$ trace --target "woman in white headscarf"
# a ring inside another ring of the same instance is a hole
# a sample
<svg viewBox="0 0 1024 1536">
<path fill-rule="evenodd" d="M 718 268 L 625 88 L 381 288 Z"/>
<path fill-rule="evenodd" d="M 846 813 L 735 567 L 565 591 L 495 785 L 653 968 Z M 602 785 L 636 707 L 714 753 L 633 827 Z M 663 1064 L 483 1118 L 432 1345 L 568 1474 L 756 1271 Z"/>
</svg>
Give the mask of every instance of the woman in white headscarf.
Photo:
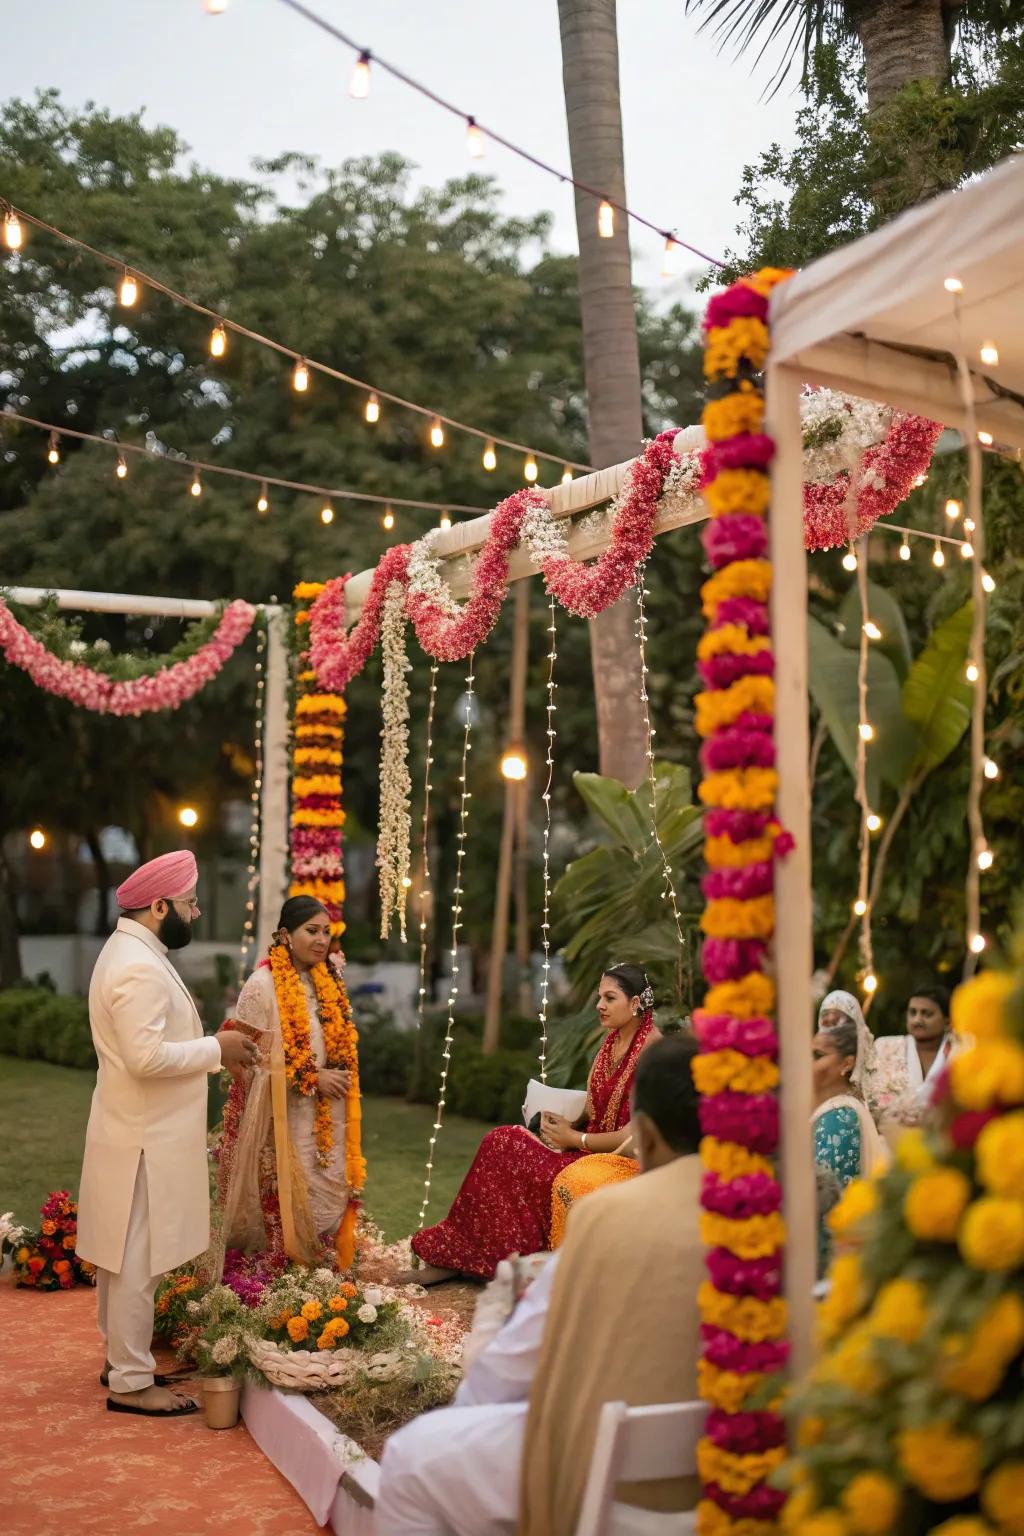
<svg viewBox="0 0 1024 1536">
<path fill-rule="evenodd" d="M 856 1177 L 870 1176 L 879 1164 L 887 1162 L 887 1151 L 864 1099 L 864 1086 L 873 1068 L 874 1041 L 856 999 L 847 992 L 832 992 L 824 999 L 819 1012 L 819 1027 L 812 1044 L 813 1078 L 816 1106 L 812 1118 L 815 1162 L 832 1169 L 842 1189 Z"/>
</svg>

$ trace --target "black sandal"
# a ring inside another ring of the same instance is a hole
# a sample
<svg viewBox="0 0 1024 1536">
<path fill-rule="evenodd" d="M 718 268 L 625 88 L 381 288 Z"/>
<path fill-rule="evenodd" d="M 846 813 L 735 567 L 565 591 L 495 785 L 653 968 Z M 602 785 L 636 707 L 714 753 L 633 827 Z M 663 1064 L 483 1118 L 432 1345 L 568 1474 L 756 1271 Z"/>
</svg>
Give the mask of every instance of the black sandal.
<svg viewBox="0 0 1024 1536">
<path fill-rule="evenodd" d="M 190 1415 L 198 1411 L 200 1405 L 191 1399 L 183 1399 L 176 1407 L 169 1409 L 157 1409 L 116 1402 L 108 1398 L 106 1404 L 107 1410 L 111 1412 L 140 1416 L 159 1418 L 176 1418 Z"/>
</svg>

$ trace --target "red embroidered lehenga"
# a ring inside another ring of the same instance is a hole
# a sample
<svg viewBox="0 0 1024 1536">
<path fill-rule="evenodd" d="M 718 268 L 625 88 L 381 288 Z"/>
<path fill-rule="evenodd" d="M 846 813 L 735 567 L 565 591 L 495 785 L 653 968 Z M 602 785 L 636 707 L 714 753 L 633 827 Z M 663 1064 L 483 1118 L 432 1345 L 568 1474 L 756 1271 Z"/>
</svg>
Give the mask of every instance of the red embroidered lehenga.
<svg viewBox="0 0 1024 1536">
<path fill-rule="evenodd" d="M 549 1247 L 553 1183 L 563 1169 L 586 1154 L 582 1150 L 556 1151 L 549 1149 L 523 1126 L 504 1126 L 487 1133 L 446 1218 L 412 1237 L 412 1250 L 425 1264 L 490 1279 L 500 1261 L 514 1253 L 527 1255 Z M 626 1129 L 630 1118 L 630 1091 L 638 1058 L 654 1027 L 647 1013 L 620 1063 L 611 1062 L 615 1034 L 610 1034 L 595 1058 L 588 1083 L 587 1132 L 596 1134 Z"/>
</svg>

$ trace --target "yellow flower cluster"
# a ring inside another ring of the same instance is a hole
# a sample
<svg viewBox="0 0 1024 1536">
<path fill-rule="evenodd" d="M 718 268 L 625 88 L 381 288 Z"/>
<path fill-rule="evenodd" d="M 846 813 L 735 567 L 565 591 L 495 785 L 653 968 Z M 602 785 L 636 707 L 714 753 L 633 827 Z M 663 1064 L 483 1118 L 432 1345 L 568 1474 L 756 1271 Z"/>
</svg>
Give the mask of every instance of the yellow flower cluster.
<svg viewBox="0 0 1024 1536">
<path fill-rule="evenodd" d="M 772 1522 L 759 1520 L 749 1517 L 732 1518 L 716 1504 L 710 1500 L 700 1500 L 696 1512 L 696 1526 L 697 1536 L 777 1536 L 777 1526 Z"/>
<path fill-rule="evenodd" d="M 748 469 L 721 470 L 713 481 L 704 488 L 703 495 L 713 517 L 733 514 L 764 515 L 768 509 L 770 498 L 770 483 L 767 476 L 760 470 Z"/>
<path fill-rule="evenodd" d="M 977 1490 L 981 1479 L 982 1443 L 977 1436 L 959 1431 L 944 1422 L 918 1429 L 905 1429 L 898 1435 L 897 1444 L 901 1466 L 909 1482 L 927 1498 L 936 1502 L 950 1502 L 967 1498 Z"/>
<path fill-rule="evenodd" d="M 950 1062 L 951 1084 L 957 1103 L 965 1109 L 982 1110 L 1001 1105 L 1012 1106 L 1024 1103 L 1024 1049 L 1015 1041 L 1004 1038 L 979 1039 L 972 1047 L 955 1055 Z"/>
<path fill-rule="evenodd" d="M 886 1536 L 895 1529 L 902 1501 L 899 1488 L 890 1478 L 876 1471 L 866 1471 L 858 1474 L 847 1484 L 841 1495 L 841 1503 L 852 1530 L 859 1536 Z"/>
<path fill-rule="evenodd" d="M 904 1216 L 910 1232 L 923 1241 L 955 1242 L 961 1219 L 971 1199 L 971 1183 L 963 1173 L 952 1167 L 937 1167 L 919 1175 L 911 1185 L 904 1199 Z"/>
<path fill-rule="evenodd" d="M 997 1196 L 985 1196 L 976 1200 L 966 1212 L 959 1234 L 959 1248 L 962 1256 L 971 1267 L 982 1271 L 1009 1272 L 1024 1263 L 1024 1201 Z"/>
<path fill-rule="evenodd" d="M 881 1389 L 884 1379 L 874 1338 L 866 1321 L 862 1321 L 843 1333 L 837 1345 L 817 1363 L 812 1372 L 812 1381 L 828 1383 L 838 1383 L 850 1390 L 866 1397 L 876 1396 Z"/>
<path fill-rule="evenodd" d="M 293 1316 L 287 1323 L 287 1331 L 289 1336 L 294 1343 L 304 1342 L 309 1337 L 309 1325 L 307 1320 L 300 1316 Z"/>
<path fill-rule="evenodd" d="M 786 1459 L 786 1447 L 780 1447 L 761 1452 L 743 1454 L 730 1452 L 704 1437 L 697 1445 L 697 1466 L 702 1482 L 716 1484 L 728 1493 L 742 1496 L 773 1473 Z"/>
<path fill-rule="evenodd" d="M 717 869 L 726 868 L 741 868 L 755 862 L 766 862 L 772 859 L 774 852 L 774 839 L 769 836 L 737 842 L 726 836 L 706 838 L 704 845 L 704 858 L 709 867 Z"/>
<path fill-rule="evenodd" d="M 992 1194 L 1011 1195 L 1024 1193 L 1024 1111 L 1018 1110 L 990 1121 L 982 1130 L 975 1145 L 976 1171 L 980 1181 Z"/>
<path fill-rule="evenodd" d="M 334 1349 L 338 1344 L 350 1331 L 350 1324 L 343 1317 L 336 1317 L 329 1320 L 317 1338 L 317 1349 Z"/>
<path fill-rule="evenodd" d="M 757 372 L 763 368 L 768 352 L 769 339 L 767 327 L 762 319 L 752 316 L 736 316 L 725 327 L 712 327 L 705 337 L 704 364 L 705 377 L 711 380 L 733 377 L 738 372 L 741 361 L 745 359 Z"/>
<path fill-rule="evenodd" d="M 741 1020 L 773 1013 L 775 998 L 775 988 L 771 979 L 758 972 L 752 972 L 738 980 L 720 983 L 710 988 L 705 996 L 704 1007 L 708 1013 L 731 1013 Z"/>
<path fill-rule="evenodd" d="M 339 808 L 327 810 L 312 808 L 299 808 L 292 812 L 291 822 L 294 826 L 340 827 L 344 824 L 346 817 L 345 812 Z"/>
<path fill-rule="evenodd" d="M 341 751 L 333 748 L 315 747 L 297 747 L 292 755 L 296 767 L 341 767 L 343 760 L 343 755 Z"/>
<path fill-rule="evenodd" d="M 306 723 L 296 723 L 294 733 L 297 740 L 327 738 L 340 741 L 344 735 L 341 727 L 330 723 Z"/>
<path fill-rule="evenodd" d="M 702 1163 L 706 1170 L 727 1181 L 757 1173 L 774 1177 L 775 1169 L 772 1160 L 729 1141 L 721 1141 L 711 1136 L 701 1139 L 699 1150 Z"/>
<path fill-rule="evenodd" d="M 778 785 L 778 774 L 775 769 L 760 767 L 745 767 L 710 773 L 703 778 L 698 787 L 699 799 L 706 805 L 732 810 L 769 811 L 774 803 Z"/>
<path fill-rule="evenodd" d="M 701 921 L 701 930 L 711 937 L 739 939 L 770 939 L 774 931 L 774 898 L 770 894 L 744 900 L 729 898 L 712 899 L 707 902 Z"/>
<path fill-rule="evenodd" d="M 869 1325 L 876 1336 L 914 1343 L 923 1332 L 928 1320 L 927 1296 L 923 1287 L 914 1280 L 898 1277 L 884 1284 L 876 1297 L 869 1319 Z"/>
<path fill-rule="evenodd" d="M 700 1218 L 701 1241 L 708 1247 L 725 1247 L 741 1259 L 753 1259 L 771 1256 L 785 1241 L 785 1230 L 782 1218 L 778 1213 L 735 1219 L 704 1211 Z"/>
<path fill-rule="evenodd" d="M 816 1321 L 819 1338 L 825 1344 L 838 1337 L 845 1325 L 858 1315 L 865 1302 L 865 1286 L 859 1257 L 853 1253 L 843 1253 L 834 1258 L 829 1275 L 830 1285 L 828 1296 L 819 1304 Z"/>
<path fill-rule="evenodd" d="M 744 1342 L 755 1343 L 782 1338 L 787 1328 L 787 1310 L 785 1300 L 779 1297 L 764 1301 L 752 1296 L 734 1295 L 718 1291 L 709 1280 L 700 1286 L 698 1302 L 702 1322 L 725 1329 Z"/>
<path fill-rule="evenodd" d="M 988 1476 L 982 1490 L 981 1503 L 985 1512 L 1006 1536 L 1021 1536 L 1024 1531 L 1024 1460 L 1006 1461 Z"/>
<path fill-rule="evenodd" d="M 981 1316 L 970 1335 L 944 1340 L 944 1359 L 939 1378 L 945 1388 L 975 1402 L 984 1402 L 1000 1387 L 1008 1367 L 1024 1346 L 1024 1302 L 1016 1292 L 1010 1290 L 997 1299 Z"/>
<path fill-rule="evenodd" d="M 317 1300 L 313 1299 L 303 1304 L 301 1311 L 301 1315 L 308 1321 L 316 1321 L 321 1317 L 323 1309 L 322 1304 Z"/>
<path fill-rule="evenodd" d="M 309 795 L 332 795 L 341 796 L 341 779 L 340 774 L 314 774 L 307 776 L 296 776 L 292 782 L 292 791 L 294 795 L 301 797 Z"/>
<path fill-rule="evenodd" d="M 753 1094 L 766 1092 L 777 1087 L 780 1071 L 775 1063 L 764 1057 L 750 1057 L 729 1048 L 703 1053 L 693 1058 L 692 1069 L 694 1084 L 701 1095 L 717 1094 L 727 1089 L 741 1093 Z"/>
<path fill-rule="evenodd" d="M 924 1132 L 919 1126 L 905 1128 L 900 1135 L 896 1147 L 896 1161 L 898 1166 L 905 1171 L 913 1173 L 925 1172 L 935 1166 L 935 1159 L 928 1145 Z"/>
<path fill-rule="evenodd" d="M 726 624 L 705 632 L 698 644 L 697 653 L 698 659 L 702 661 L 725 654 L 754 655 L 771 649 L 771 642 L 767 636 L 759 635 L 750 635 L 746 627 L 739 624 Z"/>
<path fill-rule="evenodd" d="M 738 1373 L 720 1368 L 705 1359 L 699 1359 L 697 1373 L 697 1385 L 699 1396 L 713 1406 L 733 1414 L 742 1411 L 752 1395 L 760 1389 L 765 1377 L 760 1373 Z"/>
<path fill-rule="evenodd" d="M 762 393 L 748 381 L 743 380 L 735 391 L 716 400 L 708 400 L 705 404 L 702 416 L 702 422 L 708 442 L 720 442 L 742 433 L 758 433 L 762 431 L 764 415 L 764 401 Z"/>
<path fill-rule="evenodd" d="M 956 989 L 951 1000 L 951 1020 L 955 1033 L 981 1041 L 991 1039 L 1004 1034 L 1004 1013 L 1006 1005 L 1016 986 L 1016 979 L 1012 974 L 996 971 L 984 971 Z"/>
<path fill-rule="evenodd" d="M 346 714 L 346 703 L 340 695 L 331 693 L 307 693 L 296 700 L 295 711 L 298 716 L 310 714 L 324 714 L 342 717 Z"/>
<path fill-rule="evenodd" d="M 340 906 L 345 899 L 345 885 L 343 880 L 331 880 L 311 879 L 289 885 L 289 896 L 304 894 L 310 895 L 325 904 L 330 903 Z"/>
<path fill-rule="evenodd" d="M 324 587 L 324 583 L 312 582 L 300 582 L 293 587 L 292 594 L 293 598 L 299 601 L 313 601 L 320 595 Z"/>
<path fill-rule="evenodd" d="M 873 1183 L 863 1179 L 856 1179 L 849 1184 L 838 1203 L 829 1214 L 827 1219 L 830 1230 L 837 1236 L 845 1236 L 876 1211 L 878 1201 L 878 1191 Z"/>
<path fill-rule="evenodd" d="M 763 558 L 732 562 L 711 576 L 701 587 L 702 609 L 704 616 L 714 621 L 717 617 L 719 604 L 726 599 L 736 597 L 748 597 L 760 602 L 766 602 L 770 593 L 772 581 L 771 563 Z"/>
<path fill-rule="evenodd" d="M 744 676 L 725 689 L 700 692 L 695 697 L 697 733 L 702 737 L 707 737 L 720 730 L 734 724 L 741 715 L 748 712 L 769 715 L 774 712 L 774 682 L 772 678 L 759 676 Z"/>
</svg>

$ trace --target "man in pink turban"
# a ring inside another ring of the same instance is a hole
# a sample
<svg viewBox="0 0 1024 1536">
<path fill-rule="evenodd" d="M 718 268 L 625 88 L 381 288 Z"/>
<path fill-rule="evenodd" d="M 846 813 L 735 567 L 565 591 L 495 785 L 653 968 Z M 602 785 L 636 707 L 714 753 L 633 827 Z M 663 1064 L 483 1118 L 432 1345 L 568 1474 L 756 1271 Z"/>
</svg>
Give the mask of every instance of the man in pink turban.
<svg viewBox="0 0 1024 1536">
<path fill-rule="evenodd" d="M 162 855 L 139 868 L 116 891 L 122 916 L 95 964 L 89 992 L 90 1021 L 99 1069 L 87 1132 L 79 1200 L 77 1254 L 97 1267 L 98 1320 L 108 1356 L 100 1380 L 108 1389 L 109 1411 L 174 1418 L 197 1410 L 197 1404 L 168 1390 L 163 1378 L 156 1378 L 151 1350 L 154 1296 L 161 1276 L 206 1250 L 209 1244 L 209 1186 L 206 1139 L 208 1074 L 252 1064 L 256 1047 L 236 1030 L 207 1038 L 195 1003 L 167 956 L 190 943 L 193 923 L 199 916 L 197 863 L 191 851 L 183 850 Z"/>
</svg>

